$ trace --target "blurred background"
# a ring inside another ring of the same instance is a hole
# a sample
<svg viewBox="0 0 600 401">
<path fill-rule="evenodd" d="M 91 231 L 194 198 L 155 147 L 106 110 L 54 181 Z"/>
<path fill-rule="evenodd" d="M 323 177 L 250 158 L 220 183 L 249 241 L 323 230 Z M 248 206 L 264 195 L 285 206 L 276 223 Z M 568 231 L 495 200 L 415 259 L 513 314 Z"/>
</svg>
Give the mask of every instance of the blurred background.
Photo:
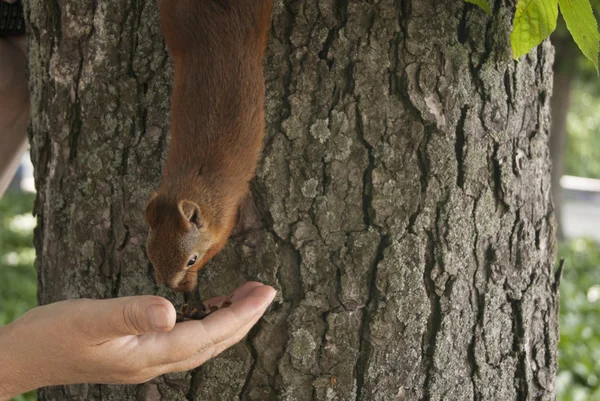
<svg viewBox="0 0 600 401">
<path fill-rule="evenodd" d="M 600 264 L 600 79 L 592 64 L 583 58 L 559 17 L 559 25 L 551 38 L 556 50 L 554 70 L 554 84 L 552 100 L 552 131 L 550 148 L 553 165 L 552 178 L 554 203 L 558 222 L 559 258 L 565 258 L 565 266 L 560 289 L 560 319 L 559 372 L 557 378 L 557 400 L 562 401 L 600 401 L 600 274 L 599 270 Z M 596 17 L 600 16 L 600 0 L 591 0 Z"/>
<path fill-rule="evenodd" d="M 564 23 L 559 20 L 559 27 L 552 37 L 556 50 L 554 93 L 552 100 L 553 127 L 550 147 L 553 164 L 553 193 L 559 228 L 559 258 L 565 258 L 566 262 L 560 289 L 561 295 L 559 359 L 559 373 L 557 379 L 557 400 L 562 401 L 600 401 L 600 273 L 598 269 L 600 265 L 600 80 L 591 63 L 585 60 L 564 28 Z M 0 326 L 10 322 L 37 304 L 36 291 L 36 274 L 34 266 L 33 230 L 35 226 L 35 219 L 31 214 L 35 197 L 31 164 L 26 153 L 8 192 L 0 200 Z M 15 398 L 20 401 L 35 401 L 35 395 L 31 393 Z M 592 0 L 597 12 L 600 8 L 600 0 Z"/>
</svg>

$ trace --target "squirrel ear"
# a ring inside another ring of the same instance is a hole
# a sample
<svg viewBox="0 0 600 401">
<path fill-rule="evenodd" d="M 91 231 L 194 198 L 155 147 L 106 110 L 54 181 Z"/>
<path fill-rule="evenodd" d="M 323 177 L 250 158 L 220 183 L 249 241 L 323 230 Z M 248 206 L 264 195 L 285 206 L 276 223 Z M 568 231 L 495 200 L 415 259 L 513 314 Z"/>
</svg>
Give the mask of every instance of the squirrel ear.
<svg viewBox="0 0 600 401">
<path fill-rule="evenodd" d="M 146 206 L 145 211 L 145 217 L 148 224 L 152 229 L 156 226 L 158 219 L 157 200 L 158 194 L 157 192 L 153 192 Z"/>
<path fill-rule="evenodd" d="M 203 224 L 202 224 L 199 206 L 195 202 L 184 200 L 179 202 L 179 208 L 180 212 L 185 219 L 191 224 L 197 227 L 197 228 L 201 228 Z"/>
</svg>

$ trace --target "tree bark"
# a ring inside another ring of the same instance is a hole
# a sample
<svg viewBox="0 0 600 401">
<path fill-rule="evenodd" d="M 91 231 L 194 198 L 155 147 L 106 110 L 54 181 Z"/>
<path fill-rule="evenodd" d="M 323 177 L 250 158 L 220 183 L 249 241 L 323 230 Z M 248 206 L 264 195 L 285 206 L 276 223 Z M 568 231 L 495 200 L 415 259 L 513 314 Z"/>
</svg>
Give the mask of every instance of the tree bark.
<svg viewBox="0 0 600 401">
<path fill-rule="evenodd" d="M 558 295 L 554 276 L 555 228 L 550 188 L 549 132 L 553 50 L 548 40 L 517 63 L 511 60 L 509 37 L 514 9 L 496 0 L 493 18 L 464 1 L 411 1 L 287 0 L 276 2 L 266 59 L 267 115 L 268 130 L 263 160 L 251 188 L 265 227 L 241 241 L 233 241 L 199 274 L 200 297 L 225 294 L 252 278 L 278 287 L 277 302 L 244 342 L 192 372 L 165 376 L 138 386 L 81 385 L 40 390 L 40 400 L 504 400 L 554 399 Z M 89 2 L 29 2 L 26 14 L 31 24 L 32 156 L 36 168 L 38 228 L 35 235 L 41 304 L 68 298 L 158 294 L 182 303 L 181 297 L 155 285 L 147 267 L 143 207 L 159 178 L 168 142 L 168 111 L 172 68 L 159 31 L 158 2 L 141 0 Z"/>
</svg>

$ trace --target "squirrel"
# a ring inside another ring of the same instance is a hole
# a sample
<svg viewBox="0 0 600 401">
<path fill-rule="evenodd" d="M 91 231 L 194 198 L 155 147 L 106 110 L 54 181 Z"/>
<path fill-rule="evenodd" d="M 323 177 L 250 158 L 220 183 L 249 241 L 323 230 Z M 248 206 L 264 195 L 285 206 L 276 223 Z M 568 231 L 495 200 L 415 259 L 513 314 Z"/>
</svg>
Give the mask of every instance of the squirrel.
<svg viewBox="0 0 600 401">
<path fill-rule="evenodd" d="M 174 80 L 172 98 L 170 128 L 171 141 L 160 185 L 146 205 L 145 217 L 149 227 L 147 254 L 154 267 L 156 280 L 179 292 L 190 292 L 197 286 L 197 272 L 214 256 L 223 249 L 237 222 L 243 205 L 249 196 L 249 181 L 253 178 L 262 149 L 265 126 L 263 62 L 272 8 L 272 0 L 160 0 L 161 29 L 174 65 Z"/>
</svg>

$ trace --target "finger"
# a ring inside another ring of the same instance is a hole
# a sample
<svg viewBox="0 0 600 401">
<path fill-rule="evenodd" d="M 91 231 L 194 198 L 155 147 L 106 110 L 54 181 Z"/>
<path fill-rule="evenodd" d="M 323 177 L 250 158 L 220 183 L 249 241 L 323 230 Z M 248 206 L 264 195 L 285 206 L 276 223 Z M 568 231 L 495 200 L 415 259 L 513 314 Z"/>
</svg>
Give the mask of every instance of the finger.
<svg viewBox="0 0 600 401">
<path fill-rule="evenodd" d="M 232 303 L 237 301 L 247 296 L 250 292 L 256 288 L 263 286 L 264 286 L 264 284 L 259 282 L 246 282 L 239 287 L 235 290 L 233 292 L 229 298 L 229 299 Z"/>
<path fill-rule="evenodd" d="M 272 287 L 261 285 L 253 289 L 244 297 L 238 300 L 229 307 L 215 312 L 200 321 L 190 321 L 179 324 L 169 333 L 162 333 L 155 335 L 152 341 L 142 343 L 142 347 L 151 349 L 151 365 L 161 365 L 186 360 L 194 355 L 214 346 L 231 337 L 250 323 L 258 319 L 265 309 L 272 301 L 275 295 L 275 291 Z"/>
<path fill-rule="evenodd" d="M 211 298 L 203 301 L 203 303 L 207 310 L 210 310 L 210 307 L 213 306 L 220 308 L 225 301 L 229 301 L 232 303 L 248 295 L 253 289 L 265 285 L 259 282 L 246 282 L 235 290 L 229 297 L 220 296 Z"/>
<path fill-rule="evenodd" d="M 175 324 L 176 316 L 174 307 L 168 300 L 155 296 L 136 296 L 102 300 L 95 300 L 87 302 L 79 312 L 85 316 L 81 321 L 85 323 L 84 332 L 92 338 L 101 342 L 110 339 L 125 336 L 156 332 L 162 332 L 171 330 Z"/>
<path fill-rule="evenodd" d="M 219 343 L 205 349 L 193 355 L 189 358 L 182 361 L 178 361 L 162 366 L 161 369 L 162 374 L 173 372 L 180 372 L 193 369 L 201 365 L 207 361 L 215 357 L 230 347 L 241 341 L 262 317 L 269 305 L 266 305 L 250 322 L 238 330 L 236 332 L 233 336 L 226 338 Z"/>
<path fill-rule="evenodd" d="M 217 296 L 219 297 L 214 297 L 204 301 L 203 302 L 203 303 L 208 311 L 209 310 L 211 306 L 216 306 L 220 308 L 223 303 L 227 300 L 227 298 L 223 296 Z"/>
<path fill-rule="evenodd" d="M 186 360 L 174 362 L 161 367 L 161 374 L 187 371 L 195 368 L 201 365 L 207 361 L 215 357 L 230 347 L 241 341 L 264 314 L 268 306 L 268 305 L 247 324 L 241 328 L 232 336 L 225 339 L 219 343 L 214 345 L 195 354 Z"/>
</svg>

